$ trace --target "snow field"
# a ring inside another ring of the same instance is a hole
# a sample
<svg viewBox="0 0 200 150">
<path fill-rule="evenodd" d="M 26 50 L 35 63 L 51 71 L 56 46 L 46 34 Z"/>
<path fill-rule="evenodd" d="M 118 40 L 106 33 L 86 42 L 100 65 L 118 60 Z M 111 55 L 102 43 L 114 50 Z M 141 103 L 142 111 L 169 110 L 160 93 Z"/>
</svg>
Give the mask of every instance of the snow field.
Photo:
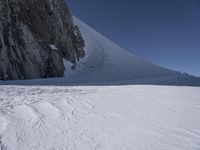
<svg viewBox="0 0 200 150">
<path fill-rule="evenodd" d="M 4 147 L 10 150 L 42 150 L 46 149 L 67 150 L 86 150 L 90 149 L 103 150 L 128 150 L 132 149 L 143 150 L 167 150 L 171 149 L 176 150 L 196 150 L 200 148 L 200 88 L 189 87 L 153 86 L 131 85 L 133 86 L 76 86 L 72 87 L 52 86 L 0 86 L 0 96 L 2 100 L 0 102 L 0 128 L 1 142 L 0 147 Z"/>
</svg>

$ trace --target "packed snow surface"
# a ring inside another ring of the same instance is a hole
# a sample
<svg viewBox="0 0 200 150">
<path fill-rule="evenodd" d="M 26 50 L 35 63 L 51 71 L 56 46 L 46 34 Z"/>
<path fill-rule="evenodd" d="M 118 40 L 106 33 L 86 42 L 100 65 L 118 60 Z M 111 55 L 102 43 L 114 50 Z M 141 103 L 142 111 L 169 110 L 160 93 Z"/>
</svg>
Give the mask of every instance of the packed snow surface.
<svg viewBox="0 0 200 150">
<path fill-rule="evenodd" d="M 0 149 L 3 150 L 200 150 L 200 88 L 190 87 L 183 87 L 131 85 L 129 86 L 35 86 L 0 86 Z"/>
</svg>

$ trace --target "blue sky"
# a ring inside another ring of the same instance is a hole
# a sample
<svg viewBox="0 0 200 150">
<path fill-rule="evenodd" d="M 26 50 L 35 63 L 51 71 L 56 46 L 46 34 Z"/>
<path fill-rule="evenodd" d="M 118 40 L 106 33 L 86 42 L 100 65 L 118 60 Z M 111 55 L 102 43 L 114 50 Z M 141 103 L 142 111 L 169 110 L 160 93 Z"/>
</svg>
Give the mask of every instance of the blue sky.
<svg viewBox="0 0 200 150">
<path fill-rule="evenodd" d="M 200 0 L 128 0 L 67 0 L 67 2 L 70 7 L 73 14 L 80 19 L 107 37 L 114 42 L 136 55 L 144 59 L 159 65 L 176 70 L 200 76 Z"/>
</svg>

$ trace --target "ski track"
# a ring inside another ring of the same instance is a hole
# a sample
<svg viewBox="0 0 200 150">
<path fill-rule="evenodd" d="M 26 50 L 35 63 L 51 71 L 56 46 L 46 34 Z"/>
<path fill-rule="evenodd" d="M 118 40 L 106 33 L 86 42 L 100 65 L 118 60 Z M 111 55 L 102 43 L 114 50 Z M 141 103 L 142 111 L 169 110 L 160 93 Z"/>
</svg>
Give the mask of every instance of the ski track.
<svg viewBox="0 0 200 150">
<path fill-rule="evenodd" d="M 128 150 L 132 149 L 143 150 L 196 150 L 200 149 L 200 88 L 188 87 L 146 86 L 135 85 L 131 86 L 107 86 L 75 87 L 43 86 L 0 86 L 0 149 L 5 150 L 81 150 Z"/>
</svg>

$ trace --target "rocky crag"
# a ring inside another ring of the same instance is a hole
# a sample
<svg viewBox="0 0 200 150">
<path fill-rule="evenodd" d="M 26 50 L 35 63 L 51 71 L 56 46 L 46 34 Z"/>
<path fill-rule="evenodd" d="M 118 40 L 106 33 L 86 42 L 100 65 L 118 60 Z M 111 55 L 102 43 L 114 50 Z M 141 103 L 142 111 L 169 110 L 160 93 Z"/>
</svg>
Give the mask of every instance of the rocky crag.
<svg viewBox="0 0 200 150">
<path fill-rule="evenodd" d="M 59 77 L 63 76 L 65 69 L 63 63 L 63 59 L 66 59 L 72 62 L 75 66 L 77 61 L 84 56 L 84 49 L 85 44 L 78 27 L 74 26 L 72 16 L 70 12 L 69 8 L 64 0 L 1 0 L 0 3 L 0 79 L 3 80 L 26 79 L 39 78 L 55 77 Z"/>
</svg>

